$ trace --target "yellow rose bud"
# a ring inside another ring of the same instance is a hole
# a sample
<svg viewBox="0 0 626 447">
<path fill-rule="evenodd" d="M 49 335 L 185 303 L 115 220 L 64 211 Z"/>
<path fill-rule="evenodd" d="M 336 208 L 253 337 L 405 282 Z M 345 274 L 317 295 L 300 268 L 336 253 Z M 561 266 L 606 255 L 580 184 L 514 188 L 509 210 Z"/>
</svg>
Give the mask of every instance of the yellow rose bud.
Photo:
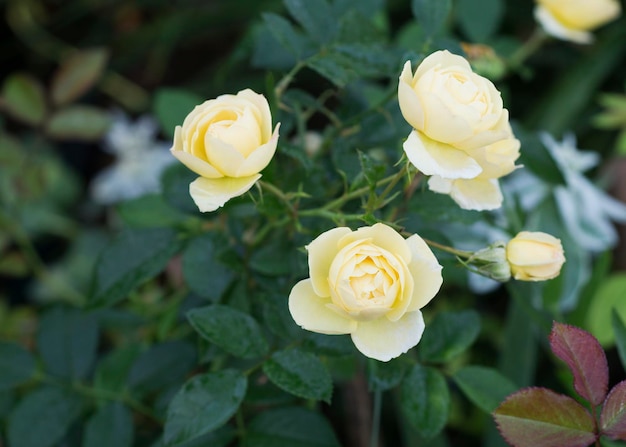
<svg viewBox="0 0 626 447">
<path fill-rule="evenodd" d="M 382 361 L 387 361 L 407 351 L 418 343 L 424 330 L 424 322 L 420 309 L 434 297 L 442 284 L 441 267 L 425 242 L 417 234 L 405 239 L 389 226 L 379 223 L 369 227 L 362 227 L 355 231 L 342 227 L 333 229 L 321 234 L 307 246 L 310 278 L 301 281 L 294 286 L 289 297 L 289 309 L 296 323 L 307 330 L 325 334 L 350 334 L 355 346 L 366 356 Z"/>
<path fill-rule="evenodd" d="M 531 281 L 541 281 L 551 279 L 557 277 L 565 260 L 563 249 L 560 240 L 548 234 L 541 232 L 531 232 L 523 231 L 510 240 L 506 247 L 506 258 L 510 265 L 513 277 L 518 280 Z"/>
<path fill-rule="evenodd" d="M 535 9 L 535 18 L 546 32 L 554 37 L 579 43 L 589 43 L 594 39 L 590 31 L 617 18 L 621 12 L 621 7 L 618 0 L 538 0 Z"/>
<path fill-rule="evenodd" d="M 500 94 L 491 81 L 473 72 L 469 63 L 463 57 L 444 51 L 438 51 L 425 58 L 413 74 L 410 62 L 406 63 L 399 79 L 398 98 L 401 111 L 408 123 L 414 128 L 403 145 L 404 150 L 410 162 L 424 174 L 436 177 L 428 186 L 432 191 L 449 194 L 462 208 L 478 210 L 494 209 L 501 206 L 502 196 L 497 179 L 515 170 L 515 161 L 519 156 L 520 143 L 514 136 L 508 121 L 508 111 L 504 108 Z"/>
<path fill-rule="evenodd" d="M 279 124 L 272 130 L 272 119 L 268 103 L 264 96 L 246 88 L 235 95 L 227 94 L 207 101 L 193 109 L 185 119 L 182 126 L 176 126 L 172 154 L 200 177 L 190 184 L 190 194 L 201 212 L 213 211 L 222 206 L 230 199 L 247 192 L 261 176 L 260 172 L 269 164 L 275 152 L 277 144 Z"/>
</svg>

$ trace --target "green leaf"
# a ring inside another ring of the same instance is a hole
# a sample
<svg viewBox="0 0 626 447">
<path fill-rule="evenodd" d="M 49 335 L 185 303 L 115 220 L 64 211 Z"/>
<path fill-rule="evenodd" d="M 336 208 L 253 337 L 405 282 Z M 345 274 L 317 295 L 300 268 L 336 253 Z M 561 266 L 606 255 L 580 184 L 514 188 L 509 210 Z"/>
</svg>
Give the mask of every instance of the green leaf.
<svg viewBox="0 0 626 447">
<path fill-rule="evenodd" d="M 340 445 L 332 428 L 326 419 L 319 413 L 300 407 L 267 410 L 261 413 L 252 420 L 247 428 L 246 434 L 242 447 L 339 447 Z"/>
<path fill-rule="evenodd" d="M 71 105 L 54 113 L 46 123 L 46 132 L 51 138 L 61 140 L 95 141 L 101 138 L 108 128 L 111 122 L 111 115 L 107 112 L 95 107 L 82 105 Z"/>
<path fill-rule="evenodd" d="M 494 411 L 507 396 L 515 392 L 517 388 L 511 381 L 497 370 L 490 368 L 478 366 L 465 366 L 457 371 L 452 377 L 462 391 L 471 401 L 485 412 L 490 413 Z"/>
<path fill-rule="evenodd" d="M 97 411 L 86 423 L 82 447 L 131 447 L 133 442 L 133 424 L 132 413 L 124 406 L 118 402 L 112 402 Z"/>
<path fill-rule="evenodd" d="M 450 398 L 448 386 L 442 374 L 433 368 L 415 365 L 403 380 L 401 387 L 401 407 L 404 417 L 418 432 L 424 438 L 431 439 L 441 432 L 447 422 L 450 403 Z"/>
<path fill-rule="evenodd" d="M 626 302 L 623 298 L 626 294 L 626 273 L 614 273 L 606 278 L 597 289 L 593 298 L 591 299 L 586 321 L 586 326 L 589 330 L 605 348 L 612 347 L 616 340 L 616 336 L 612 322 L 612 314 L 616 313 L 623 321 L 626 320 Z"/>
<path fill-rule="evenodd" d="M 296 273 L 295 269 L 299 268 L 299 258 L 298 253 L 293 244 L 288 238 L 282 237 L 277 237 L 266 243 L 259 249 L 253 252 L 249 259 L 250 268 L 259 273 L 270 276 L 281 276 Z"/>
<path fill-rule="evenodd" d="M 307 66 L 335 84 L 339 87 L 343 87 L 350 82 L 358 78 L 358 75 L 351 65 L 352 61 L 349 57 L 337 52 L 331 52 L 323 54 L 318 54 L 306 60 Z"/>
<path fill-rule="evenodd" d="M 124 231 L 108 246 L 101 253 L 96 267 L 93 291 L 91 295 L 91 303 L 95 306 L 110 306 L 121 300 L 136 287 L 152 278 L 163 270 L 173 255 L 179 250 L 180 244 L 177 240 L 176 234 L 172 229 L 156 228 L 154 229 L 130 229 Z"/>
<path fill-rule="evenodd" d="M 612 326 L 614 331 L 616 344 L 619 357 L 621 361 L 623 367 L 626 371 L 626 326 L 623 320 L 617 311 L 613 309 L 612 314 Z"/>
<path fill-rule="evenodd" d="M 247 378 L 239 372 L 231 369 L 219 372 L 198 375 L 189 380 L 173 398 L 168 408 L 164 432 L 164 443 L 168 446 L 176 446 L 192 440 L 212 431 L 227 422 L 239 407 L 245 395 L 247 387 Z"/>
<path fill-rule="evenodd" d="M 231 283 L 234 277 L 233 271 L 220 261 L 219 257 L 220 253 L 218 246 L 219 236 L 211 233 L 205 233 L 188 241 L 187 248 L 183 251 L 182 260 L 183 275 L 187 284 L 193 292 L 201 297 L 211 299 L 211 301 L 218 301 Z"/>
<path fill-rule="evenodd" d="M 466 350 L 476 339 L 480 331 L 480 318 L 477 312 L 470 310 L 458 312 L 442 312 L 437 314 L 431 323 L 427 326 L 421 341 L 418 347 L 420 357 L 424 362 L 445 363 L 449 361 Z"/>
<path fill-rule="evenodd" d="M 358 153 L 362 171 L 370 187 L 376 186 L 377 181 L 383 178 L 386 170 L 386 167 L 381 161 L 377 160 L 369 155 L 358 150 Z"/>
<path fill-rule="evenodd" d="M 398 358 L 385 362 L 373 361 L 369 363 L 368 378 L 369 387 L 370 391 L 385 391 L 394 388 L 401 383 L 408 370 L 409 365 L 403 358 Z"/>
<path fill-rule="evenodd" d="M 492 36 L 499 26 L 504 13 L 504 4 L 503 0 L 456 0 L 455 6 L 457 19 L 462 30 L 469 39 L 474 42 L 485 42 Z"/>
<path fill-rule="evenodd" d="M 335 36 L 337 29 L 337 23 L 327 0 L 284 0 L 284 4 L 289 12 L 304 29 L 313 40 L 321 44 L 325 44 L 331 41 Z"/>
<path fill-rule="evenodd" d="M 85 313 L 76 309 L 69 309 L 55 308 L 45 314 L 40 322 L 37 338 L 37 346 L 46 369 L 50 373 L 61 377 L 75 379 L 84 379 L 90 373 L 96 358 L 99 332 L 97 319 L 93 314 Z"/>
<path fill-rule="evenodd" d="M 263 370 L 270 380 L 280 388 L 296 396 L 307 399 L 322 400 L 330 404 L 332 392 L 332 381 L 328 370 L 316 355 L 296 349 L 275 352 L 263 365 Z"/>
<path fill-rule="evenodd" d="M 51 83 L 51 98 L 55 105 L 61 105 L 69 103 L 78 98 L 95 84 L 101 76 L 105 68 L 109 57 L 108 50 L 104 48 L 93 48 L 93 49 L 77 51 L 64 61 L 56 72 Z"/>
<path fill-rule="evenodd" d="M 44 95 L 44 90 L 40 83 L 30 75 L 21 73 L 15 73 L 8 76 L 5 80 L 0 93 L 0 106 L 9 114 L 14 118 L 31 125 L 38 125 L 42 123 L 46 114 L 46 107 Z"/>
<path fill-rule="evenodd" d="M 425 32 L 427 37 L 431 38 L 440 31 L 443 27 L 451 9 L 451 0 L 439 0 L 435 1 L 429 0 L 412 0 L 411 4 L 413 14 L 416 19 Z"/>
<path fill-rule="evenodd" d="M 271 13 L 263 13 L 262 16 L 267 28 L 270 32 L 283 47 L 298 59 L 302 59 L 306 55 L 311 52 L 312 44 L 309 40 L 293 27 L 289 21 L 278 15 Z"/>
<path fill-rule="evenodd" d="M 153 346 L 136 358 L 128 375 L 127 384 L 132 390 L 141 395 L 153 392 L 184 379 L 196 364 L 196 350 L 192 344 L 183 341 L 177 340 L 166 342 Z"/>
<path fill-rule="evenodd" d="M 198 214 L 198 209 L 190 195 L 189 190 L 189 184 L 199 176 L 180 163 L 175 163 L 164 171 L 161 178 L 163 189 L 162 193 L 166 202 L 173 207 L 185 213 L 192 214 Z"/>
<path fill-rule="evenodd" d="M 4 342 L 0 342 L 0 391 L 8 390 L 14 387 L 26 382 L 32 377 L 36 367 L 34 359 L 30 352 L 19 345 L 14 343 Z"/>
<path fill-rule="evenodd" d="M 168 138 L 173 138 L 175 126 L 182 124 L 186 116 L 192 111 L 194 107 L 203 103 L 203 99 L 199 96 L 186 90 L 171 88 L 161 88 L 156 91 L 154 98 L 153 112 L 156 116 L 163 132 Z"/>
<path fill-rule="evenodd" d="M 187 317 L 196 331 L 204 338 L 228 352 L 238 357 L 247 358 L 256 358 L 266 355 L 269 348 L 261 329 L 258 324 L 250 315 L 223 305 L 213 305 L 205 307 L 193 309 L 187 313 Z"/>
<path fill-rule="evenodd" d="M 160 194 L 149 194 L 138 198 L 122 202 L 115 207 L 122 220 L 129 226 L 134 227 L 152 228 L 157 227 L 172 227 L 182 223 L 187 219 L 186 215 L 169 205 Z"/>
<path fill-rule="evenodd" d="M 573 399 L 544 388 L 526 388 L 510 396 L 493 413 L 494 418 L 503 437 L 512 445 L 519 447 L 551 447 L 556 446 L 579 447 L 586 447 L 596 440 L 598 436 L 594 433 L 595 425 L 594 419 L 587 410 Z"/>
<path fill-rule="evenodd" d="M 618 439 L 626 441 L 626 381 L 622 381 L 613 387 L 610 391 L 603 405 L 600 420 L 600 425 L 602 430 L 602 434 L 614 440 Z"/>
<path fill-rule="evenodd" d="M 109 353 L 99 361 L 94 376 L 94 385 L 99 388 L 117 392 L 122 391 L 125 387 L 129 373 L 133 364 L 140 353 L 139 345 L 129 344 L 121 347 Z"/>
<path fill-rule="evenodd" d="M 82 401 L 78 396 L 66 392 L 60 388 L 41 388 L 25 396 L 14 409 L 8 418 L 7 435 L 9 445 L 19 447 L 52 447 L 60 440 L 80 414 Z"/>
</svg>

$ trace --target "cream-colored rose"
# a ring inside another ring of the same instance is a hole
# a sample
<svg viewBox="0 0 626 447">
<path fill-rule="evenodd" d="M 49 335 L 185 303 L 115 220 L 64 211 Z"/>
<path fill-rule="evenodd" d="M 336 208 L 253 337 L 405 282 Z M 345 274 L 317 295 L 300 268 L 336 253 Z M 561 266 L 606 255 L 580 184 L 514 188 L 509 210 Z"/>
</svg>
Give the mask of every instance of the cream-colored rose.
<svg viewBox="0 0 626 447">
<path fill-rule="evenodd" d="M 514 278 L 518 280 L 531 281 L 541 281 L 551 279 L 558 276 L 565 259 L 561 241 L 553 236 L 542 232 L 530 232 L 524 231 L 519 233 L 512 239 L 508 243 L 506 247 L 506 256 L 511 268 L 511 272 Z"/>
<path fill-rule="evenodd" d="M 508 111 L 504 108 L 500 94 L 491 81 L 473 72 L 470 65 L 464 58 L 445 51 L 438 51 L 425 58 L 413 75 L 410 62 L 406 63 L 399 79 L 398 96 L 400 108 L 404 117 L 413 128 L 403 146 L 408 159 L 422 173 L 442 179 L 446 187 L 436 187 L 437 180 L 428 183 L 431 190 L 449 193 L 462 208 L 481 210 L 499 208 L 502 198 L 497 179 L 515 170 L 515 161 L 519 156 L 520 143 L 514 136 L 508 121 Z M 464 194 L 451 194 L 452 190 L 458 189 L 452 184 L 464 184 Z M 485 185 L 489 185 L 490 196 L 484 196 Z M 467 201 L 459 197 L 469 194 Z"/>
<path fill-rule="evenodd" d="M 213 211 L 222 206 L 230 199 L 247 192 L 261 176 L 260 172 L 269 164 L 275 152 L 277 144 L 279 124 L 272 130 L 272 119 L 268 103 L 264 96 L 246 88 L 235 95 L 227 94 L 207 101 L 193 109 L 185 119 L 182 126 L 176 126 L 172 154 L 200 177 L 190 184 L 190 194 L 201 212 Z"/>
<path fill-rule="evenodd" d="M 621 14 L 621 6 L 619 0 L 538 0 L 535 9 L 535 18 L 546 32 L 554 37 L 579 43 L 590 43 L 594 39 L 590 31 L 613 20 Z"/>
<path fill-rule="evenodd" d="M 355 345 L 365 356 L 382 361 L 387 361 L 402 354 L 418 343 L 424 330 L 424 322 L 420 309 L 434 297 L 442 284 L 441 267 L 424 241 L 417 234 L 405 239 L 389 226 L 379 223 L 369 227 L 362 227 L 355 231 L 345 227 L 336 228 L 321 234 L 307 246 L 310 278 L 301 281 L 294 286 L 289 297 L 289 309 L 296 323 L 307 330 L 325 334 L 350 334 Z"/>
</svg>

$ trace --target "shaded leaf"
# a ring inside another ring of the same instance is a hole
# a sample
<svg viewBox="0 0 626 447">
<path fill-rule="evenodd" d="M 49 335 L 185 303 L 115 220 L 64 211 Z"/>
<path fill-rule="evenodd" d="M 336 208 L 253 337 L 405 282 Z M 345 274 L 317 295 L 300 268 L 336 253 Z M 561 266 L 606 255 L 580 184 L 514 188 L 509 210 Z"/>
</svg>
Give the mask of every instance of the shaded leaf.
<svg viewBox="0 0 626 447">
<path fill-rule="evenodd" d="M 269 347 L 259 325 L 250 315 L 227 306 L 219 305 L 212 305 L 204 307 L 193 309 L 187 313 L 187 317 L 194 329 L 204 338 L 237 357 L 252 358 L 264 356 L 268 351 Z"/>
<path fill-rule="evenodd" d="M 451 0 L 439 0 L 435 1 L 429 0 L 412 0 L 411 4 L 414 17 L 416 18 L 419 24 L 424 30 L 428 37 L 432 37 L 441 30 L 446 20 L 451 9 Z"/>
<path fill-rule="evenodd" d="M 418 348 L 421 359 L 426 362 L 443 363 L 447 362 L 464 351 L 473 344 L 480 331 L 480 318 L 477 312 L 470 310 L 458 312 L 441 312 L 437 314 L 431 323 L 427 326 Z"/>
<path fill-rule="evenodd" d="M 93 314 L 85 313 L 76 309 L 67 309 L 55 308 L 45 314 L 41 320 L 37 337 L 37 345 L 46 369 L 50 373 L 64 378 L 79 379 L 85 378 L 90 373 L 96 358 L 99 332 L 97 319 Z"/>
<path fill-rule="evenodd" d="M 29 380 L 35 371 L 35 360 L 30 352 L 19 345 L 14 343 L 4 342 L 0 342 L 0 391 L 8 390 Z"/>
<path fill-rule="evenodd" d="M 94 376 L 94 383 L 95 387 L 118 392 L 123 390 L 126 384 L 128 375 L 134 362 L 140 353 L 140 349 L 138 345 L 130 344 L 121 347 L 109 353 L 99 360 Z"/>
<path fill-rule="evenodd" d="M 456 0 L 455 4 L 457 19 L 464 33 L 474 42 L 485 42 L 497 29 L 503 16 L 505 6 L 503 0 Z"/>
<path fill-rule="evenodd" d="M 4 110 L 14 118 L 32 125 L 37 125 L 42 123 L 46 114 L 46 107 L 44 95 L 44 90 L 39 81 L 27 74 L 21 73 L 14 73 L 7 77 L 4 82 L 0 96 L 0 104 Z"/>
<path fill-rule="evenodd" d="M 234 276 L 233 271 L 220 261 L 219 256 L 219 251 L 217 243 L 218 236 L 209 233 L 205 233 L 198 237 L 191 239 L 183 253 L 182 258 L 183 275 L 187 283 L 192 291 L 201 297 L 205 298 L 209 298 L 213 301 L 218 301 L 232 281 Z"/>
<path fill-rule="evenodd" d="M 284 0 L 284 4 L 289 12 L 304 29 L 312 39 L 321 44 L 330 42 L 335 36 L 337 29 L 337 23 L 327 0 Z"/>
<path fill-rule="evenodd" d="M 112 402 L 98 410 L 86 423 L 83 443 L 81 447 L 131 447 L 133 440 L 133 425 L 132 414 L 125 406 L 118 402 Z"/>
<path fill-rule="evenodd" d="M 614 440 L 622 440 L 626 441 L 626 381 L 623 381 L 614 386 L 610 391 L 604 403 L 601 414 L 600 419 L 601 434 L 606 436 Z"/>
<path fill-rule="evenodd" d="M 385 391 L 396 387 L 400 383 L 407 373 L 409 366 L 402 358 L 396 358 L 386 362 L 373 361 L 367 365 L 369 365 L 368 374 L 368 382 L 370 391 Z"/>
<path fill-rule="evenodd" d="M 594 433 L 595 423 L 588 411 L 573 399 L 544 388 L 526 388 L 508 397 L 493 413 L 494 418 L 503 437 L 514 447 L 552 447 L 556 446 L 579 447 L 585 447 L 594 442 L 598 436 Z"/>
<path fill-rule="evenodd" d="M 95 48 L 87 50 L 77 51 L 64 61 L 54 75 L 51 84 L 51 98 L 56 105 L 66 104 L 78 98 L 95 84 L 102 74 L 108 60 L 108 51 L 104 48 Z"/>
<path fill-rule="evenodd" d="M 96 141 L 101 138 L 108 128 L 111 122 L 111 117 L 109 113 L 98 108 L 90 106 L 80 105 L 71 105 L 54 113 L 46 123 L 46 132 L 51 138 L 63 140 Z"/>
<path fill-rule="evenodd" d="M 604 401 L 608 388 L 608 365 L 605 353 L 597 340 L 588 332 L 573 326 L 554 322 L 550 338 L 550 343 L 553 353 L 567 364 L 574 377 L 574 387 L 577 392 L 594 406 L 598 405 Z"/>
<path fill-rule="evenodd" d="M 116 239 L 101 252 L 96 268 L 93 291 L 91 295 L 91 303 L 95 306 L 109 306 L 121 300 L 136 287 L 150 279 L 163 270 L 170 259 L 178 250 L 180 245 L 176 238 L 176 234 L 172 229 L 156 228 L 154 229 L 132 229 L 123 231 Z"/>
<path fill-rule="evenodd" d="M 340 445 L 328 421 L 320 414 L 304 408 L 295 407 L 291 408 L 280 408 L 262 412 L 252 420 L 247 428 L 243 446 L 248 447 L 340 447 Z"/>
<path fill-rule="evenodd" d="M 617 348 L 619 357 L 621 361 L 623 367 L 626 371 L 626 326 L 617 311 L 613 309 L 612 314 L 612 326 L 614 331 Z"/>
<path fill-rule="evenodd" d="M 324 54 L 318 54 L 306 60 L 307 66 L 332 82 L 339 87 L 343 87 L 350 82 L 359 77 L 351 64 L 352 60 L 348 57 L 340 53 L 334 52 Z"/>
<path fill-rule="evenodd" d="M 281 45 L 298 59 L 300 59 L 311 51 L 312 46 L 310 41 L 297 30 L 292 25 L 288 20 L 278 15 L 271 13 L 263 13 L 262 16 L 267 27 L 270 32 Z"/>
<path fill-rule="evenodd" d="M 168 227 L 180 224 L 188 217 L 183 213 L 169 205 L 160 194 L 148 194 L 137 198 L 121 202 L 115 207 L 122 220 L 129 226 L 134 227 Z"/>
<path fill-rule="evenodd" d="M 296 349 L 275 352 L 263 365 L 263 370 L 270 380 L 280 388 L 294 395 L 307 399 L 322 400 L 330 404 L 332 392 L 332 381 L 328 370 L 316 355 Z"/>
<path fill-rule="evenodd" d="M 163 132 L 168 138 L 173 138 L 175 127 L 182 124 L 186 116 L 192 111 L 194 107 L 203 103 L 203 98 L 193 93 L 186 90 L 171 88 L 159 88 L 154 95 L 153 112 L 157 118 Z"/>
<path fill-rule="evenodd" d="M 489 413 L 493 412 L 507 396 L 516 391 L 517 387 L 506 377 L 497 370 L 490 368 L 478 366 L 465 366 L 458 370 L 452 377 L 463 392 L 473 403 L 483 410 Z"/>
<path fill-rule="evenodd" d="M 168 408 L 164 432 L 164 444 L 168 446 L 176 446 L 192 440 L 212 431 L 227 422 L 239 407 L 245 395 L 247 387 L 247 378 L 239 372 L 232 370 L 224 370 L 224 371 L 199 375 L 190 379 L 174 397 Z"/>
<path fill-rule="evenodd" d="M 404 417 L 418 432 L 424 438 L 431 439 L 441 432 L 447 422 L 450 404 L 449 390 L 444 377 L 440 372 L 432 368 L 419 365 L 414 366 L 404 379 L 401 386 L 401 407 Z"/>
<path fill-rule="evenodd" d="M 29 394 L 21 400 L 11 413 L 8 419 L 7 434 L 9 445 L 23 447 L 51 447 L 57 443 L 80 414 L 82 403 L 80 397 L 66 392 L 60 388 L 41 388 Z"/>
</svg>

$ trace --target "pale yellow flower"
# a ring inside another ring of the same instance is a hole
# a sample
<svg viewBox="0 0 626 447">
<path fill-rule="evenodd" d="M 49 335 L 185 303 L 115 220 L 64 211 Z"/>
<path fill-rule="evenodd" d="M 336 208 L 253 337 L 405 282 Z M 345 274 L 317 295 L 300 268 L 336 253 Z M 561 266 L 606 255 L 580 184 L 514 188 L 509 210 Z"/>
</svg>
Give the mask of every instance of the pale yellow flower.
<svg viewBox="0 0 626 447">
<path fill-rule="evenodd" d="M 272 119 L 268 103 L 264 96 L 246 88 L 235 95 L 226 94 L 207 101 L 193 109 L 185 119 L 182 126 L 176 126 L 172 154 L 200 177 L 190 184 L 190 194 L 201 212 L 213 211 L 222 206 L 230 199 L 247 192 L 261 176 L 260 172 L 269 164 L 275 152 L 277 144 L 279 124 L 272 130 Z"/>
<path fill-rule="evenodd" d="M 593 36 L 590 31 L 615 19 L 621 14 L 621 6 L 618 0 L 538 0 L 535 9 L 535 18 L 546 32 L 554 37 L 579 43 L 589 43 L 593 41 Z"/>
<path fill-rule="evenodd" d="M 310 278 L 301 281 L 294 286 L 289 297 L 289 309 L 296 323 L 307 330 L 325 334 L 350 334 L 355 346 L 366 356 L 382 361 L 387 361 L 402 354 L 418 343 L 424 330 L 424 321 L 420 311 L 437 293 L 442 283 L 441 267 L 430 249 L 417 234 L 405 239 L 389 226 L 379 223 L 369 227 L 362 227 L 355 231 L 345 227 L 335 228 L 321 234 L 307 246 Z"/>
<path fill-rule="evenodd" d="M 494 209 L 501 206 L 502 197 L 497 179 L 515 170 L 515 161 L 519 156 L 520 143 L 513 135 L 509 122 L 508 111 L 504 108 L 500 94 L 491 81 L 473 72 L 469 63 L 463 57 L 444 51 L 437 51 L 426 58 L 413 74 L 410 62 L 406 63 L 399 79 L 398 98 L 401 112 L 413 129 L 402 146 L 410 162 L 423 173 L 434 177 L 429 184 L 431 190 L 449 194 L 462 208 L 479 210 Z"/>
<path fill-rule="evenodd" d="M 518 280 L 531 281 L 541 281 L 551 279 L 558 276 L 565 259 L 561 241 L 553 236 L 542 232 L 534 232 L 522 231 L 509 241 L 506 247 L 506 256 L 510 266 L 513 277 Z"/>
</svg>

